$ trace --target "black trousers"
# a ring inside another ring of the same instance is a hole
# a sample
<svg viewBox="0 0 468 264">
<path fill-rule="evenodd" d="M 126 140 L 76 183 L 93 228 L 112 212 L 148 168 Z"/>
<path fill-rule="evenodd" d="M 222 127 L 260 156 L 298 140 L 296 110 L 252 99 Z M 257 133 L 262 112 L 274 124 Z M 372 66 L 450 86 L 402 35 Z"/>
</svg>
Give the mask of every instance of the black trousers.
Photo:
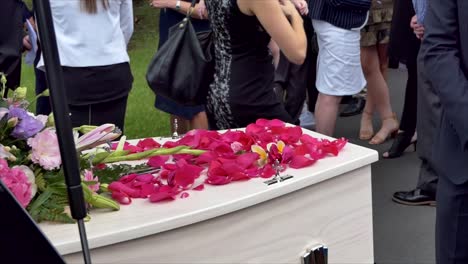
<svg viewBox="0 0 468 264">
<path fill-rule="evenodd" d="M 439 184 L 437 194 L 437 210 L 436 233 L 436 258 L 438 264 L 464 264 L 468 263 L 468 183 L 461 185 L 457 185 L 451 182 L 447 177 L 440 175 L 439 180 Z"/>
<path fill-rule="evenodd" d="M 69 108 L 71 116 L 70 116 L 72 123 L 72 127 L 78 127 L 82 125 L 96 125 L 96 126 L 108 123 L 114 124 L 120 129 L 124 132 L 124 123 L 127 104 L 127 96 L 121 98 L 106 102 L 99 103 L 86 105 L 69 105 Z"/>
</svg>

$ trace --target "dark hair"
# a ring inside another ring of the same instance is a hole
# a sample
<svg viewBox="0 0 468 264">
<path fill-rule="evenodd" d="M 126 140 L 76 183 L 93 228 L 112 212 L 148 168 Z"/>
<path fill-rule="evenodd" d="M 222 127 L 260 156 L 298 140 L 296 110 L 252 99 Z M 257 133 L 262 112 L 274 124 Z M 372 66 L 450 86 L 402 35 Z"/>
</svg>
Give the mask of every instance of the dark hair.
<svg viewBox="0 0 468 264">
<path fill-rule="evenodd" d="M 97 0 L 82 0 L 81 3 L 82 9 L 88 13 L 93 14 L 97 13 Z M 107 9 L 109 4 L 108 1 L 109 0 L 101 0 L 102 3 L 104 7 L 104 9 Z"/>
</svg>

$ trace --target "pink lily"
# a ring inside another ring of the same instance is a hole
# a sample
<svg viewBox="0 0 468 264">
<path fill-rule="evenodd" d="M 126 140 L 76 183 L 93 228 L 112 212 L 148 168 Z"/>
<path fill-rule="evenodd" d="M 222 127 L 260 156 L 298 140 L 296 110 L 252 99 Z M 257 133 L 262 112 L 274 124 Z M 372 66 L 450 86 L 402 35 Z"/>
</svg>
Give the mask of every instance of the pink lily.
<svg viewBox="0 0 468 264">
<path fill-rule="evenodd" d="M 117 138 L 121 135 L 121 132 L 117 129 L 115 125 L 111 124 L 104 124 L 85 134 L 78 139 L 76 145 L 77 150 L 80 151 L 93 148 L 104 143 L 111 141 Z"/>
</svg>

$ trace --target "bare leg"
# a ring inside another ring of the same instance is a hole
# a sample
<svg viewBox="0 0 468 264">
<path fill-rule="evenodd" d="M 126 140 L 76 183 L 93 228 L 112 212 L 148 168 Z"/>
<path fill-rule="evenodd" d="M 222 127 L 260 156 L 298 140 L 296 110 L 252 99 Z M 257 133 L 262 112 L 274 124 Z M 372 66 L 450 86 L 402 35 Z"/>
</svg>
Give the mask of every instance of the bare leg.
<svg viewBox="0 0 468 264">
<path fill-rule="evenodd" d="M 388 52 L 388 44 L 378 44 L 377 47 L 380 65 L 380 70 L 386 82 L 387 81 L 388 74 L 388 65 L 389 61 Z"/>
<path fill-rule="evenodd" d="M 206 113 L 207 112 L 200 112 L 193 117 L 192 120 L 189 121 L 191 130 L 192 129 L 208 129 L 209 125 L 208 124 L 208 119 Z"/>
<path fill-rule="evenodd" d="M 373 144 L 380 144 L 384 142 L 391 133 L 395 132 L 398 128 L 398 123 L 395 118 L 390 103 L 389 89 L 385 80 L 384 76 L 381 71 L 381 63 L 379 58 L 379 54 L 377 46 L 370 47 L 362 47 L 361 50 L 363 70 L 368 84 L 368 95 L 371 99 L 371 103 L 375 104 L 375 108 L 379 114 L 382 121 L 382 126 L 380 130 L 369 143 Z"/>
<path fill-rule="evenodd" d="M 369 53 L 364 50 L 364 48 L 361 48 L 361 63 L 366 79 L 368 83 L 367 88 L 366 102 L 361 119 L 359 137 L 362 140 L 370 140 L 374 135 L 373 120 L 373 116 L 375 109 L 375 104 L 373 98 L 373 93 L 368 90 L 372 90 L 369 87 L 368 76 L 367 78 L 368 71 L 367 73 L 369 67 L 377 67 L 374 65 L 368 65 L 373 62 L 371 62 L 369 57 Z"/>
<path fill-rule="evenodd" d="M 317 101 L 315 110 L 316 130 L 319 133 L 329 136 L 333 136 L 336 124 L 336 121 L 338 113 L 339 105 L 342 97 L 338 96 L 324 95 L 326 94 L 319 93 Z"/>
</svg>

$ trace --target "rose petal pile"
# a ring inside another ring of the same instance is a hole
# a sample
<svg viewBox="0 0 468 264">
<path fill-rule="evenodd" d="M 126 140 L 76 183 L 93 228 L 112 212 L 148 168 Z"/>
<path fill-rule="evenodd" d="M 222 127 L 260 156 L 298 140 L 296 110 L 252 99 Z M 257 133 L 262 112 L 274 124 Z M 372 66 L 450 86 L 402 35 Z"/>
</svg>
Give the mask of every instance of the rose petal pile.
<svg viewBox="0 0 468 264">
<path fill-rule="evenodd" d="M 149 159 L 147 164 L 152 167 L 161 169 L 154 175 L 130 175 L 123 177 L 118 181 L 110 184 L 109 188 L 112 193 L 112 197 L 123 204 L 130 204 L 132 198 L 148 198 L 152 202 L 157 202 L 176 199 L 179 194 L 182 199 L 188 197 L 187 190 L 203 190 L 204 184 L 215 185 L 223 185 L 238 181 L 244 181 L 259 177 L 269 178 L 276 174 L 275 163 L 279 163 L 283 171 L 287 168 L 299 169 L 310 166 L 318 160 L 330 155 L 337 156 L 346 144 L 347 140 L 342 138 L 332 141 L 324 139 L 318 139 L 303 133 L 302 128 L 297 126 L 288 126 L 280 120 L 273 120 L 259 119 L 257 122 L 246 127 L 245 131 L 230 130 L 223 133 L 205 130 L 195 130 L 191 131 L 178 141 L 169 141 L 162 145 L 151 139 L 142 140 L 135 146 L 126 143 L 124 149 L 133 152 L 141 152 L 152 148 L 185 146 L 207 151 L 199 156 L 195 156 L 183 154 L 169 156 L 156 156 Z"/>
</svg>

